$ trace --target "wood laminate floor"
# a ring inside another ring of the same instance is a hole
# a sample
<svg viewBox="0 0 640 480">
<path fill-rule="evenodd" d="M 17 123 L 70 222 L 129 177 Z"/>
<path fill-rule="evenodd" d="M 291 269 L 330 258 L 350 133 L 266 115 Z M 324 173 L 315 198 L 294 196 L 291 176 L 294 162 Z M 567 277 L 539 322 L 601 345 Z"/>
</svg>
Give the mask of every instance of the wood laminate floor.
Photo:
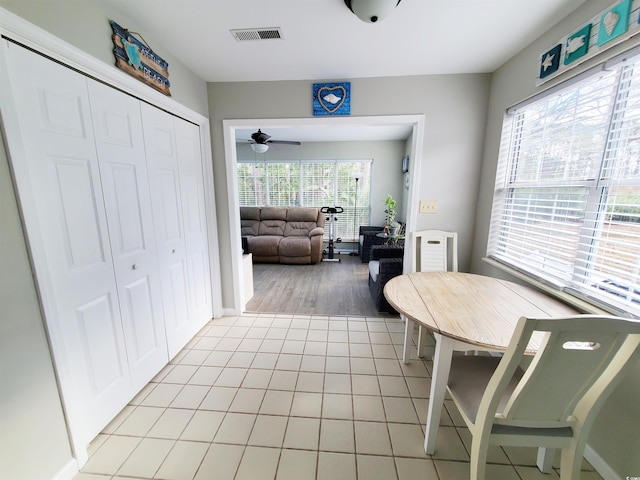
<svg viewBox="0 0 640 480">
<path fill-rule="evenodd" d="M 360 257 L 345 254 L 334 257 L 341 258 L 341 262 L 324 262 L 314 265 L 291 265 L 254 263 L 253 267 L 254 295 L 245 308 L 247 312 L 328 315 L 343 315 L 377 317 L 390 315 L 385 313 L 379 313 L 376 309 L 368 288 L 368 265 L 361 263 Z"/>
</svg>

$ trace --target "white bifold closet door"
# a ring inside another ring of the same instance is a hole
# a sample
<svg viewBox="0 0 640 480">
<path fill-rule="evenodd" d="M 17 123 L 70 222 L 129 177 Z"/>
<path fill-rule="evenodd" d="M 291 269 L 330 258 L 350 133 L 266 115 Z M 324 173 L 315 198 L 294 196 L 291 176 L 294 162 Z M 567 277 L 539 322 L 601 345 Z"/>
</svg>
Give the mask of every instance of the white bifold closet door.
<svg viewBox="0 0 640 480">
<path fill-rule="evenodd" d="M 211 317 L 211 291 L 207 243 L 206 220 L 204 209 L 204 191 L 200 140 L 198 127 L 188 122 L 143 103 L 142 108 L 145 141 L 159 258 L 169 353 L 172 358 Z"/>
<path fill-rule="evenodd" d="M 134 379 L 140 380 L 142 374 L 131 368 L 129 357 L 140 357 L 140 352 L 131 351 L 129 346 L 138 340 L 128 338 L 132 325 L 123 323 L 123 310 L 128 317 L 127 309 L 148 310 L 152 294 L 136 288 L 134 278 L 126 278 L 121 285 L 116 279 L 120 274 L 114 266 L 120 262 L 120 253 L 112 249 L 96 142 L 93 126 L 88 84 L 94 83 L 80 74 L 15 45 L 4 44 L 13 99 L 21 137 L 13 150 L 12 160 L 38 282 L 69 427 L 76 447 L 87 444 L 131 399 Z M 145 320 L 138 328 L 137 337 L 149 336 L 155 338 L 156 333 L 151 326 L 158 322 Z M 109 193 L 115 203 L 137 196 L 123 187 L 120 191 Z M 135 236 L 122 224 L 120 234 Z M 142 342 L 141 347 L 148 351 L 149 346 Z M 113 188 L 106 182 L 106 189 Z M 129 301 L 123 298 L 129 293 Z M 141 226 L 131 225 L 134 230 Z"/>
<path fill-rule="evenodd" d="M 136 393 L 168 362 L 167 342 L 164 324 L 162 296 L 158 266 L 152 211 L 141 119 L 140 101 L 103 84 L 89 80 L 88 85 L 103 196 L 107 216 L 111 249 L 118 291 L 120 309 L 132 386 Z"/>
<path fill-rule="evenodd" d="M 7 67 L 11 96 L 3 120 L 11 123 L 7 141 L 61 391 L 71 437 L 79 462 L 86 460 L 86 446 L 167 363 L 213 316 L 199 127 L 3 39 L 0 44 Z"/>
</svg>

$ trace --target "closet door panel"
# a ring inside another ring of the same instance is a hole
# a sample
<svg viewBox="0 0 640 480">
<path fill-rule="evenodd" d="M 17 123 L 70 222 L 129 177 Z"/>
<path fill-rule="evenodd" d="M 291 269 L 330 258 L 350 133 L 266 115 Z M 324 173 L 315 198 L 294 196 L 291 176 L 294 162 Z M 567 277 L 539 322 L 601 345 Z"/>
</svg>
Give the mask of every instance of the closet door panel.
<svg viewBox="0 0 640 480">
<path fill-rule="evenodd" d="M 189 278 L 184 236 L 184 227 L 181 190 L 177 159 L 173 116 L 146 104 L 141 104 L 144 133 L 157 242 L 160 274 L 162 284 L 166 327 L 169 356 L 173 357 L 191 338 L 189 312 Z"/>
<path fill-rule="evenodd" d="M 75 444 L 86 444 L 115 416 L 131 397 L 130 379 L 128 374 L 124 335 L 120 319 L 118 299 L 94 141 L 86 79 L 81 75 L 34 53 L 12 44 L 5 48 L 10 84 L 2 88 L 10 88 L 21 139 L 11 139 L 9 148 L 15 147 L 11 156 L 38 283 L 70 430 Z"/>
<path fill-rule="evenodd" d="M 179 207 L 180 203 L 179 182 L 175 165 L 172 167 L 157 168 L 151 182 L 157 191 L 154 200 L 157 206 L 156 213 L 157 223 L 156 228 L 159 245 L 163 245 L 164 257 L 163 265 L 164 291 L 165 298 L 171 299 L 164 302 L 167 327 L 168 332 L 180 331 L 188 321 L 188 289 L 187 270 L 183 234 L 182 217 Z M 170 338 L 168 342 L 172 347 L 172 353 L 176 353 L 179 348 Z"/>
<path fill-rule="evenodd" d="M 199 134 L 198 128 L 187 122 L 143 103 L 142 108 L 146 147 L 160 260 L 164 297 L 172 301 L 164 303 L 170 356 L 175 355 L 211 317 L 210 282 L 208 269 L 202 270 L 206 249 L 206 219 L 202 215 L 204 211 L 204 202 Z M 205 242 L 201 239 L 203 232 Z"/>
<path fill-rule="evenodd" d="M 157 264 L 157 255 L 144 143 L 139 101 L 103 84 L 89 80 L 89 87 L 97 149 L 117 282 L 121 313 L 133 386 L 136 391 L 143 387 L 168 361 L 161 288 Z"/>
<path fill-rule="evenodd" d="M 183 216 L 185 220 L 185 244 L 188 261 L 190 293 L 190 315 L 194 324 L 201 326 L 211 319 L 212 313 L 211 287 L 209 269 L 209 260 L 206 225 L 206 217 L 204 203 L 204 180 L 199 130 L 197 126 L 175 117 L 176 140 L 180 179 L 181 184 Z"/>
</svg>

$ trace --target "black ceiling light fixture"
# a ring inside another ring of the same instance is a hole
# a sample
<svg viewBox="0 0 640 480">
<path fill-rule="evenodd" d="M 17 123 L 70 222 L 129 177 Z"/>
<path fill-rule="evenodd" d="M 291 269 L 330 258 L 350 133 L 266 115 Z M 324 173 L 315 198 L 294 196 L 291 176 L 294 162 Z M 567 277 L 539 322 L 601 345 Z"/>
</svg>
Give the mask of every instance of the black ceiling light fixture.
<svg viewBox="0 0 640 480">
<path fill-rule="evenodd" d="M 384 19 L 391 14 L 391 13 L 402 0 L 344 0 L 346 5 L 358 18 L 367 23 L 375 23 Z"/>
</svg>

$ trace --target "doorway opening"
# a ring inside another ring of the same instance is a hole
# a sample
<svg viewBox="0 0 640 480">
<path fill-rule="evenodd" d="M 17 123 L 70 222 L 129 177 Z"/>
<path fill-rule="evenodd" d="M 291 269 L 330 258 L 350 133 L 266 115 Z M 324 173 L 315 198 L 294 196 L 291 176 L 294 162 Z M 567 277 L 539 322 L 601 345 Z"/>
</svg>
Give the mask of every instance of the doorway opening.
<svg viewBox="0 0 640 480">
<path fill-rule="evenodd" d="M 223 124 L 229 212 L 229 229 L 233 283 L 233 311 L 238 314 L 244 311 L 247 303 L 244 286 L 245 282 L 242 258 L 241 233 L 239 211 L 240 206 L 238 186 L 238 158 L 236 142 L 241 138 L 246 139 L 247 132 L 261 130 L 267 132 L 275 138 L 289 138 L 318 142 L 361 141 L 378 141 L 386 135 L 397 135 L 388 139 L 402 140 L 406 141 L 406 153 L 413 159 L 421 159 L 424 130 L 424 115 L 398 115 L 392 116 L 309 118 L 285 119 L 260 119 L 224 120 Z M 418 198 L 417 200 L 421 161 L 412 161 L 411 175 L 406 177 L 406 233 L 413 231 L 416 222 Z M 398 170 L 401 166 L 402 156 L 398 160 Z"/>
</svg>

